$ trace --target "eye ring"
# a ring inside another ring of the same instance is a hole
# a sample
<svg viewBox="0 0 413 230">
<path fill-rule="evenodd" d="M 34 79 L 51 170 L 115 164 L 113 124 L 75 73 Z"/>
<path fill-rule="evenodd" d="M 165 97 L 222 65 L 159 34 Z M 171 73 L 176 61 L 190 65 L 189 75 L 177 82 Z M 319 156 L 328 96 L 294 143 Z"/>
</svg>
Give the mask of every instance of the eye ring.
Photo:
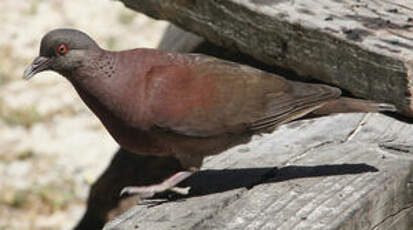
<svg viewBox="0 0 413 230">
<path fill-rule="evenodd" d="M 63 54 L 67 53 L 68 49 L 67 45 L 63 44 L 62 44 L 58 46 L 56 50 L 57 54 L 61 55 L 65 55 Z"/>
</svg>

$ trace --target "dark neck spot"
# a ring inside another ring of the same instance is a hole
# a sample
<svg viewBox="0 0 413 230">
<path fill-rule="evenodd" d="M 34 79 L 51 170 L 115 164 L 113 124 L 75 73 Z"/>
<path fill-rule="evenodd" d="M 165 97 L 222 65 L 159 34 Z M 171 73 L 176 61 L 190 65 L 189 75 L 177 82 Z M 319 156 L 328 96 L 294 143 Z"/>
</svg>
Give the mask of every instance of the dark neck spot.
<svg viewBox="0 0 413 230">
<path fill-rule="evenodd" d="M 104 54 L 99 57 L 95 63 L 95 69 L 98 73 L 97 76 L 100 77 L 105 77 L 110 78 L 115 75 L 115 71 L 114 60 L 112 56 L 108 54 Z"/>
</svg>

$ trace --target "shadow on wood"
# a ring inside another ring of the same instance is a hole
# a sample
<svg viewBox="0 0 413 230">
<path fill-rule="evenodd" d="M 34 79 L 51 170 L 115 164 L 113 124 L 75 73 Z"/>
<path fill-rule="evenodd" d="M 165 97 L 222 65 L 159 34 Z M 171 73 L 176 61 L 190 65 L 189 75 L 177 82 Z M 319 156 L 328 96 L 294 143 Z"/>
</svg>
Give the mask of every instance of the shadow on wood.
<svg viewBox="0 0 413 230">
<path fill-rule="evenodd" d="M 182 182 L 181 186 L 191 186 L 189 197 L 219 193 L 243 187 L 249 189 L 257 185 L 265 183 L 274 183 L 301 178 L 318 177 L 352 174 L 357 174 L 371 172 L 376 172 L 379 170 L 372 166 L 365 164 L 337 164 L 335 165 L 305 166 L 295 166 L 293 165 L 280 168 L 274 167 L 253 168 L 237 169 L 209 170 L 204 170 L 200 171 L 185 181 Z"/>
<path fill-rule="evenodd" d="M 134 185 L 145 185 L 159 182 L 181 169 L 179 162 L 175 159 L 171 158 L 137 155 L 120 149 L 115 156 L 106 170 L 92 187 L 88 201 L 87 211 L 75 229 L 77 230 L 90 229 L 101 229 L 105 223 L 140 202 L 134 196 L 126 197 L 119 197 L 120 192 L 123 187 Z M 180 186 L 191 186 L 189 197 L 213 194 L 244 187 L 251 188 L 256 185 L 264 183 L 273 183 L 300 178 L 364 173 L 378 171 L 375 167 L 365 164 L 337 164 L 335 165 L 305 166 L 287 166 L 282 168 L 272 167 L 216 170 L 204 170 L 197 173 L 180 184 Z M 177 199 L 183 197 L 170 193 L 164 193 L 156 196 L 156 198 L 166 198 Z"/>
</svg>

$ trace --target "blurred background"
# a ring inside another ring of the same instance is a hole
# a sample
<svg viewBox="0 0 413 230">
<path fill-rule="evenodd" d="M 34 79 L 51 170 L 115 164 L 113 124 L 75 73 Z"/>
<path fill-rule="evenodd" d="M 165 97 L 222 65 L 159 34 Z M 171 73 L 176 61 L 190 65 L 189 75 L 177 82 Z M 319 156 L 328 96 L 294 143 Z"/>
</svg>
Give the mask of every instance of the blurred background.
<svg viewBox="0 0 413 230">
<path fill-rule="evenodd" d="M 84 105 L 70 84 L 63 77 L 51 72 L 43 72 L 28 82 L 22 80 L 22 74 L 24 69 L 38 53 L 41 37 L 53 28 L 64 27 L 76 28 L 86 32 L 104 48 L 112 50 L 117 50 L 141 47 L 156 47 L 167 25 L 166 22 L 156 21 L 125 8 L 122 3 L 111 0 L 72 0 L 68 1 L 54 0 L 1 0 L 0 5 L 0 178 L 0 230 L 57 229 L 71 229 L 83 214 L 89 187 L 106 167 L 117 148 L 116 144 L 96 118 Z"/>
</svg>

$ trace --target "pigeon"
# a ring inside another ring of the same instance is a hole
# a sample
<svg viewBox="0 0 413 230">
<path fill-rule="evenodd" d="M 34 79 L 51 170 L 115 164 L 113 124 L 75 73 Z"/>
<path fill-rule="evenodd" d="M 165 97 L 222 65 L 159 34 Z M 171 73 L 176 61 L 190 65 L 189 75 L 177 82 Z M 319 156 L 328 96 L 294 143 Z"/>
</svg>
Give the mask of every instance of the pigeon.
<svg viewBox="0 0 413 230">
<path fill-rule="evenodd" d="M 220 153 L 232 147 L 249 142 L 254 134 L 270 133 L 281 125 L 311 113 L 326 115 L 339 112 L 370 112 L 395 111 L 394 105 L 341 97 L 341 89 L 327 85 L 294 81 L 245 65 L 218 59 L 207 55 L 161 51 L 156 49 L 140 48 L 122 51 L 109 51 L 102 48 L 87 34 L 78 30 L 65 28 L 50 31 L 41 40 L 40 53 L 24 71 L 24 78 L 29 79 L 39 72 L 48 70 L 55 71 L 69 80 L 83 101 L 98 118 L 117 143 L 123 148 L 134 153 L 178 158 L 183 169 L 158 184 L 125 187 L 121 193 L 137 194 L 142 198 L 148 198 L 165 191 L 171 191 L 181 194 L 188 194 L 190 187 L 178 187 L 177 185 L 200 169 L 204 157 Z"/>
</svg>

